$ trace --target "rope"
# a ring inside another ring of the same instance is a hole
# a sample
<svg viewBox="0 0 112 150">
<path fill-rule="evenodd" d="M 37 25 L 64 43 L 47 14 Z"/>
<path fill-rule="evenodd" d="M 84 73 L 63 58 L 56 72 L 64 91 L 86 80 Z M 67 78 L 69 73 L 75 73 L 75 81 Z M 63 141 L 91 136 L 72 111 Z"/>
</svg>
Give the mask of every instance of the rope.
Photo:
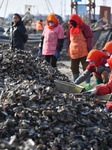
<svg viewBox="0 0 112 150">
<path fill-rule="evenodd" d="M 50 0 L 45 0 L 47 7 L 47 8 L 50 14 L 50 10 L 51 8 L 52 12 L 54 12 L 52 7 L 49 1 Z M 49 8 L 50 8 L 50 9 L 49 10 Z"/>
</svg>

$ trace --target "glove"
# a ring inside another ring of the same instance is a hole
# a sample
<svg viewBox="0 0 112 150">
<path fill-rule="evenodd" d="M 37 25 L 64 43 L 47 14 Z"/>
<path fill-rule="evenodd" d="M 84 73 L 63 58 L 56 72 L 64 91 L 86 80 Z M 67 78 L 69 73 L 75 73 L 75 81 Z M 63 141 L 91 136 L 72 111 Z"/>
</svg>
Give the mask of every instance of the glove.
<svg viewBox="0 0 112 150">
<path fill-rule="evenodd" d="M 58 59 L 60 56 L 60 51 L 58 50 L 56 50 L 56 52 L 54 56 Z"/>
<path fill-rule="evenodd" d="M 95 88 L 91 90 L 90 91 L 90 95 L 89 96 L 91 97 L 97 95 L 98 90 Z"/>
<path fill-rule="evenodd" d="M 101 73 L 105 70 L 105 67 L 101 66 L 100 66 L 96 68 L 96 72 Z"/>
<path fill-rule="evenodd" d="M 56 49 L 60 51 L 61 51 L 63 46 L 64 41 L 63 37 L 62 39 L 58 39 L 58 43 Z"/>
<path fill-rule="evenodd" d="M 86 70 L 82 73 L 83 74 L 79 76 L 74 82 L 75 84 L 79 84 L 86 80 L 89 76 L 90 76 L 91 72 L 87 70 Z"/>
<path fill-rule="evenodd" d="M 40 48 L 38 51 L 38 57 L 41 57 L 42 55 L 42 50 Z"/>
<path fill-rule="evenodd" d="M 106 105 L 106 109 L 108 112 L 112 112 L 112 102 L 107 102 Z"/>
</svg>

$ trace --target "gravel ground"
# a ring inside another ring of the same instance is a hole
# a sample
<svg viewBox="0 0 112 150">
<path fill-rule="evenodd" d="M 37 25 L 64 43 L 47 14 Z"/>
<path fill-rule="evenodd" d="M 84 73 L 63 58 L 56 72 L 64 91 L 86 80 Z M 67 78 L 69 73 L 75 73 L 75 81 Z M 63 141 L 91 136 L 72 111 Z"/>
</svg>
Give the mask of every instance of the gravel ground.
<svg viewBox="0 0 112 150">
<path fill-rule="evenodd" d="M 69 60 L 65 61 L 64 61 L 60 60 L 62 61 L 58 61 L 57 65 L 58 63 L 58 70 L 64 74 L 66 74 L 67 77 L 68 75 L 69 80 L 73 81 L 73 78 L 72 73 L 70 67 L 70 60 L 68 61 Z M 91 84 L 95 83 L 95 81 L 94 77 L 91 77 Z M 80 75 L 83 71 L 82 69 L 80 65 Z"/>
</svg>

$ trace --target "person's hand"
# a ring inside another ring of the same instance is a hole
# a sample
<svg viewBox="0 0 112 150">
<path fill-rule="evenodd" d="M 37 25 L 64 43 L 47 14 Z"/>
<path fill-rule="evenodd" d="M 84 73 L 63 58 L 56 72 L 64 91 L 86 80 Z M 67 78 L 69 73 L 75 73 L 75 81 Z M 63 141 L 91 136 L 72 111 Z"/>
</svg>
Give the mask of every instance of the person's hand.
<svg viewBox="0 0 112 150">
<path fill-rule="evenodd" d="M 112 112 L 112 102 L 107 102 L 106 105 L 106 109 L 108 112 Z"/>
<path fill-rule="evenodd" d="M 101 66 L 100 66 L 96 68 L 96 70 L 98 73 L 102 73 L 105 69 L 105 67 Z"/>
<path fill-rule="evenodd" d="M 42 50 L 40 48 L 38 51 L 38 57 L 41 57 L 42 55 Z"/>
<path fill-rule="evenodd" d="M 96 70 L 96 66 L 90 62 L 88 66 L 85 68 L 91 72 L 95 72 Z"/>
<path fill-rule="evenodd" d="M 54 56 L 58 59 L 60 56 L 60 51 L 58 50 L 56 50 L 56 52 Z"/>
<path fill-rule="evenodd" d="M 89 97 L 90 96 L 91 97 L 97 95 L 98 90 L 95 88 L 91 90 L 90 91 Z"/>
</svg>

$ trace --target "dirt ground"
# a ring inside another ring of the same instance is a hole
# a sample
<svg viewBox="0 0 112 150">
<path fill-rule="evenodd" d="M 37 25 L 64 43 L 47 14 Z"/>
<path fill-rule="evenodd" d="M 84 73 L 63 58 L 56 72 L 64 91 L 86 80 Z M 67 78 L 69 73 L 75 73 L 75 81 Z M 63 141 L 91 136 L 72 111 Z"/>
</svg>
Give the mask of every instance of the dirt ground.
<svg viewBox="0 0 112 150">
<path fill-rule="evenodd" d="M 68 77 L 72 82 L 73 77 L 72 79 L 72 73 L 70 67 L 70 61 L 58 61 L 57 66 L 58 66 L 58 70 L 67 76 L 68 76 Z"/>
<path fill-rule="evenodd" d="M 66 61 L 65 61 L 61 60 L 63 61 L 58 61 L 57 64 L 58 70 L 67 76 L 68 76 L 69 80 L 73 81 L 73 78 L 72 73 L 70 68 L 70 64 L 71 64 L 70 60 Z M 91 77 L 91 84 L 95 83 L 95 81 L 94 77 Z M 83 71 L 81 65 L 80 67 L 80 75 Z"/>
</svg>

